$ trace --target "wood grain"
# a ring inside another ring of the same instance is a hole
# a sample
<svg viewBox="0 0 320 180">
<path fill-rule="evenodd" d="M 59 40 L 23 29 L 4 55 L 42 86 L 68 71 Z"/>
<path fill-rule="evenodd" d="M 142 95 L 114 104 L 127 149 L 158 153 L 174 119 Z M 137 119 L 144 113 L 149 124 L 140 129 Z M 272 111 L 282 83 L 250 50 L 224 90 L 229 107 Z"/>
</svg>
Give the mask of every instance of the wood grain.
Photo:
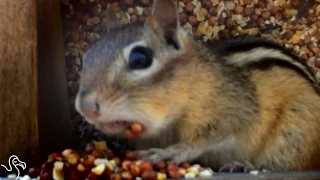
<svg viewBox="0 0 320 180">
<path fill-rule="evenodd" d="M 39 64 L 38 68 L 39 74 L 39 131 L 41 160 L 45 160 L 48 154 L 55 151 L 59 151 L 65 148 L 70 147 L 71 143 L 71 123 L 69 117 L 69 112 L 67 88 L 67 83 L 66 72 L 63 43 L 62 24 L 60 9 L 60 0 L 37 0 L 38 30 L 38 54 Z"/>
<path fill-rule="evenodd" d="M 35 0 L 21 0 L 17 1 L 7 0 L 0 0 L 0 163 L 7 164 L 9 156 L 14 154 L 18 156 L 20 160 L 27 161 L 34 158 L 32 157 L 37 151 L 38 140 L 37 97 L 37 47 L 36 4 Z"/>
</svg>

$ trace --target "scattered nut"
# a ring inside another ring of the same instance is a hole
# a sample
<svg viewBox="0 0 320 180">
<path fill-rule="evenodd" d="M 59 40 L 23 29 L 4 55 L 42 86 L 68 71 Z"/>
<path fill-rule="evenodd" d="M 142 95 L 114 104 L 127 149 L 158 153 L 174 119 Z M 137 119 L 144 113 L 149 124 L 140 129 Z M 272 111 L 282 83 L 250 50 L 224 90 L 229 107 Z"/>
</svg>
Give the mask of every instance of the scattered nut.
<svg viewBox="0 0 320 180">
<path fill-rule="evenodd" d="M 170 169 L 172 170 L 168 170 L 168 174 L 169 178 L 174 179 L 178 179 L 182 177 L 183 176 L 179 173 L 178 169 Z"/>
<path fill-rule="evenodd" d="M 143 161 L 142 163 L 141 161 L 140 167 L 141 171 L 145 171 L 153 169 L 152 168 L 152 163 L 149 161 Z"/>
<path fill-rule="evenodd" d="M 76 153 L 72 153 L 70 154 L 65 158 L 67 158 L 67 162 L 72 165 L 76 165 L 80 160 L 80 159 L 79 155 L 75 154 Z"/>
<path fill-rule="evenodd" d="M 189 2 L 185 5 L 185 8 L 187 12 L 192 12 L 195 8 L 195 6 L 191 1 Z"/>
<path fill-rule="evenodd" d="M 140 169 L 138 166 L 139 165 L 131 164 L 129 166 L 129 170 L 132 176 L 136 177 L 136 176 L 140 175 L 141 170 Z"/>
<path fill-rule="evenodd" d="M 91 172 L 97 175 L 101 175 L 104 171 L 106 167 L 106 165 L 104 164 L 100 164 L 95 167 L 91 169 Z"/>
<path fill-rule="evenodd" d="M 130 180 L 134 178 L 132 177 L 131 173 L 126 171 L 127 172 L 123 172 L 122 171 L 121 176 L 124 180 Z"/>
<path fill-rule="evenodd" d="M 212 177 L 213 173 L 214 174 L 212 170 L 210 169 L 206 169 L 204 170 L 199 173 L 199 177 Z"/>
<path fill-rule="evenodd" d="M 149 170 L 148 171 L 144 171 L 141 176 L 142 179 L 152 180 L 156 180 L 157 178 L 157 173 L 155 171 Z"/>
<path fill-rule="evenodd" d="M 93 166 L 94 165 L 95 157 L 93 155 L 89 154 L 90 155 L 86 155 L 82 160 L 81 159 L 83 166 L 88 167 L 88 168 Z"/>
</svg>

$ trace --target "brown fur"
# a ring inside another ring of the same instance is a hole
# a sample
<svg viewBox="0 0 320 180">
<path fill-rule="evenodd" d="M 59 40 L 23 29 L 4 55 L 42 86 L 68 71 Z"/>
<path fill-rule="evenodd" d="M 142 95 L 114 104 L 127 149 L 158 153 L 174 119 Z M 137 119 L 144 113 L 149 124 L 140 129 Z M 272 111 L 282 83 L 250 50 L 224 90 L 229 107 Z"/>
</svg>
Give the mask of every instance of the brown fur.
<svg viewBox="0 0 320 180">
<path fill-rule="evenodd" d="M 204 165 L 216 168 L 236 160 L 242 162 L 247 160 L 251 162 L 257 167 L 264 166 L 270 169 L 281 170 L 297 170 L 320 169 L 320 158 L 316 158 L 320 152 L 320 139 L 317 132 L 320 128 L 320 98 L 311 82 L 295 70 L 287 67 L 272 65 L 268 68 L 263 68 L 256 64 L 256 55 L 245 59 L 249 62 L 238 66 L 228 63 L 227 57 L 217 51 L 212 51 L 186 37 L 174 23 L 178 19 L 176 11 L 171 0 L 158 0 L 155 4 L 151 15 L 145 25 L 123 26 L 113 30 L 90 48 L 85 57 L 79 92 L 76 103 L 77 110 L 90 122 L 107 134 L 121 136 L 122 134 L 113 133 L 103 125 L 118 120 L 137 121 L 141 123 L 147 128 L 147 132 L 142 134 L 141 138 L 131 141 L 138 150 L 153 148 L 162 148 L 169 152 L 174 152 L 179 159 L 199 162 Z M 159 64 L 158 69 L 150 72 L 147 76 L 136 74 L 126 69 L 126 59 L 124 51 L 128 45 L 142 40 L 155 51 L 155 58 Z M 166 6 L 169 13 L 161 13 Z M 91 112 L 100 112 L 92 116 Z M 281 49 L 275 49 L 275 53 Z M 297 65 L 304 71 L 301 65 Z M 169 20 L 169 23 L 163 22 Z"/>
<path fill-rule="evenodd" d="M 252 81 L 256 83 L 258 97 L 261 103 L 261 117 L 257 128 L 254 132 L 256 139 L 251 150 L 256 163 L 264 164 L 271 167 L 285 169 L 311 169 L 320 168 L 320 158 L 316 157 L 320 154 L 320 148 L 318 130 L 320 126 L 320 97 L 316 94 L 308 81 L 296 75 L 296 71 L 276 67 L 271 70 L 266 72 L 257 71 L 253 71 Z"/>
</svg>

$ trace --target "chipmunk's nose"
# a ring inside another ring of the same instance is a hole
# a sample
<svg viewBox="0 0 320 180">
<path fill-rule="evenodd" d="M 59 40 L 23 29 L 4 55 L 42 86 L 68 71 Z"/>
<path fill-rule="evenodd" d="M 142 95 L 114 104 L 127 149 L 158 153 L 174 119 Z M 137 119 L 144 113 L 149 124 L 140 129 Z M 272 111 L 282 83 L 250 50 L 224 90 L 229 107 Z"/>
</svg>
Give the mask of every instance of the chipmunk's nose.
<svg viewBox="0 0 320 180">
<path fill-rule="evenodd" d="M 81 114 L 87 118 L 93 119 L 99 117 L 100 115 L 100 106 L 97 100 L 97 98 L 95 94 L 94 93 L 90 93 L 86 91 L 82 91 L 77 94 L 75 105 L 76 105 L 76 110 L 81 113 Z"/>
</svg>

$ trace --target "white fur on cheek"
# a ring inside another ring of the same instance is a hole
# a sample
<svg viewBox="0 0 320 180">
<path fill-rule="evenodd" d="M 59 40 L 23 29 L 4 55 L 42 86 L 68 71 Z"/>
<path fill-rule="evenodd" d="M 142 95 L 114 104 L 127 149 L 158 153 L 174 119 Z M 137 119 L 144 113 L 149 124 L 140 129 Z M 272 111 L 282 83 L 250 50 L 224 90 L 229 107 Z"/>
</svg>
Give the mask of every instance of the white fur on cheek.
<svg viewBox="0 0 320 180">
<path fill-rule="evenodd" d="M 188 35 L 187 31 L 179 26 L 177 30 L 177 36 L 178 40 L 180 43 L 180 53 L 183 53 L 185 50 L 185 39 L 188 39 Z"/>
<path fill-rule="evenodd" d="M 75 109 L 79 112 L 77 113 L 81 113 L 79 114 L 83 116 L 83 115 L 81 111 L 80 104 L 80 98 L 79 91 L 76 96 L 75 103 Z"/>
<path fill-rule="evenodd" d="M 133 76 L 129 77 L 134 80 L 138 80 L 149 76 L 155 72 L 160 69 L 160 65 L 158 60 L 155 58 L 153 58 L 153 60 L 152 64 L 149 68 L 145 69 L 137 70 L 132 71 Z M 146 41 L 142 40 L 133 43 L 127 46 L 123 49 L 123 54 L 126 61 L 127 62 L 128 62 L 131 51 L 134 47 L 139 46 L 147 47 L 147 45 Z"/>
</svg>

